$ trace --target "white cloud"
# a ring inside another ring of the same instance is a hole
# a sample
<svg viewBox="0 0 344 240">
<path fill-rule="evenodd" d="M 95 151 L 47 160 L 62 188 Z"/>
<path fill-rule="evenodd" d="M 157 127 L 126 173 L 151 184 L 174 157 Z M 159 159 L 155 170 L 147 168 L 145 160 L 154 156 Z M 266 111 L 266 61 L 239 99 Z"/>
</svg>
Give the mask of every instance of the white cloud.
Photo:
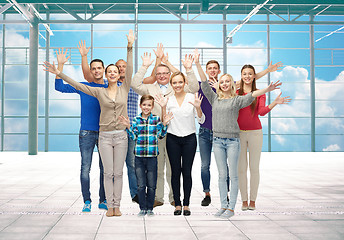
<svg viewBox="0 0 344 240">
<path fill-rule="evenodd" d="M 216 46 L 212 44 L 205 42 L 201 41 L 203 42 L 198 42 L 195 47 L 196 48 L 215 48 Z"/>
<path fill-rule="evenodd" d="M 337 144 L 333 144 L 328 146 L 325 148 L 321 150 L 323 151 L 340 151 L 340 146 Z"/>
</svg>

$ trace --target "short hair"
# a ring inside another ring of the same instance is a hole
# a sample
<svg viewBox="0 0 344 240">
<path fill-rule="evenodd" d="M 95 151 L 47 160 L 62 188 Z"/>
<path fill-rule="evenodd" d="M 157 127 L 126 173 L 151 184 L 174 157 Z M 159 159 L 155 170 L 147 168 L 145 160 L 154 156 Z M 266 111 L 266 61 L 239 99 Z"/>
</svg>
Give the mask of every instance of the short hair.
<svg viewBox="0 0 344 240">
<path fill-rule="evenodd" d="M 120 59 L 116 61 L 115 65 L 117 66 L 118 62 L 122 61 L 126 63 L 127 63 L 124 59 Z"/>
<path fill-rule="evenodd" d="M 218 65 L 218 69 L 220 69 L 220 65 L 218 61 L 214 60 L 211 60 L 207 62 L 206 67 L 206 69 L 208 65 L 211 64 L 217 64 Z"/>
<path fill-rule="evenodd" d="M 186 82 L 186 78 L 184 74 L 183 73 L 178 71 L 179 72 L 174 72 L 171 77 L 170 82 L 172 85 L 172 79 L 175 77 L 180 75 L 180 77 L 181 75 L 184 81 L 185 82 Z"/>
<path fill-rule="evenodd" d="M 156 69 L 160 67 L 164 67 L 168 69 L 169 73 L 170 72 L 170 68 L 166 65 L 164 64 L 160 64 L 158 65 L 157 65 Z"/>
<path fill-rule="evenodd" d="M 140 106 L 144 101 L 148 100 L 152 100 L 153 102 L 153 106 L 154 104 L 154 97 L 148 94 L 146 94 L 142 96 L 140 100 Z"/>
<path fill-rule="evenodd" d="M 92 63 L 96 62 L 100 62 L 101 63 L 103 68 L 104 68 L 104 62 L 100 59 L 93 59 L 90 63 L 90 68 L 92 64 Z"/>
<path fill-rule="evenodd" d="M 109 64 L 105 69 L 105 73 L 107 73 L 108 68 L 111 66 L 115 66 L 118 70 L 119 73 L 119 69 L 118 66 L 117 66 L 114 64 Z"/>
</svg>

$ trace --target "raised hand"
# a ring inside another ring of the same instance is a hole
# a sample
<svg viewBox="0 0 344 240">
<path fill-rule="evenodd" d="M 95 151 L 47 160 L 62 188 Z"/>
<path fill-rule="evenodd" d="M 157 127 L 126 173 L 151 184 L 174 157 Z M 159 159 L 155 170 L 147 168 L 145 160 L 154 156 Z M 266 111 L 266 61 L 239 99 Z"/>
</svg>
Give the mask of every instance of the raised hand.
<svg viewBox="0 0 344 240">
<path fill-rule="evenodd" d="M 125 117 L 122 115 L 121 114 L 118 118 L 119 122 L 123 125 L 127 127 L 129 130 L 130 126 L 130 122 L 129 117 Z"/>
<path fill-rule="evenodd" d="M 158 103 L 161 107 L 165 107 L 166 106 L 168 101 L 168 97 L 164 97 L 161 93 L 160 95 L 156 95 L 154 98 L 156 103 Z"/>
<path fill-rule="evenodd" d="M 132 28 L 131 30 L 130 28 L 129 33 L 129 34 L 125 36 L 127 36 L 128 44 L 129 47 L 133 47 L 132 46 L 135 40 L 135 33 L 134 35 Z"/>
<path fill-rule="evenodd" d="M 56 67 L 53 61 L 53 64 L 48 63 L 50 62 L 45 61 L 43 65 L 44 69 L 42 70 L 46 71 L 50 72 L 50 73 L 58 75 L 60 72 Z"/>
<path fill-rule="evenodd" d="M 270 84 L 267 88 L 268 92 L 272 91 L 276 89 L 279 89 L 279 85 L 280 87 L 282 85 L 282 81 L 281 83 L 279 79 L 278 81 L 274 83 L 272 81 Z"/>
<path fill-rule="evenodd" d="M 166 126 L 173 118 L 174 117 L 172 112 L 169 112 L 163 116 L 163 125 Z"/>
<path fill-rule="evenodd" d="M 192 69 L 192 64 L 194 60 L 192 55 L 191 54 L 187 55 L 186 53 L 185 58 L 185 60 L 183 60 L 185 61 L 181 60 L 183 65 L 184 66 L 186 70 L 188 70 Z"/>
<path fill-rule="evenodd" d="M 209 80 L 209 85 L 213 88 L 217 88 L 218 84 L 217 78 L 216 80 L 214 77 L 210 77 Z"/>
<path fill-rule="evenodd" d="M 194 102 L 188 102 L 191 104 L 196 108 L 200 108 L 202 100 L 203 100 L 203 96 L 201 95 L 197 92 L 196 91 L 195 96 Z"/>
<path fill-rule="evenodd" d="M 67 51 L 67 49 L 66 49 L 65 53 L 63 48 L 59 48 L 58 51 L 55 51 L 57 58 L 58 64 L 62 64 L 63 65 L 67 62 L 70 57 L 71 56 L 66 57 Z"/>
<path fill-rule="evenodd" d="M 161 60 L 163 63 L 167 64 L 169 57 L 168 58 L 168 54 L 166 51 L 166 54 L 164 54 Z"/>
<path fill-rule="evenodd" d="M 156 57 L 162 59 L 164 56 L 164 50 L 163 45 L 162 43 L 158 43 L 157 45 L 157 49 L 156 52 L 153 48 L 154 54 L 155 52 Z"/>
<path fill-rule="evenodd" d="M 84 39 L 83 41 L 81 40 L 78 45 L 77 44 L 80 53 L 82 57 L 87 56 L 88 53 L 90 49 L 90 47 L 88 48 L 86 48 L 86 44 Z"/>
<path fill-rule="evenodd" d="M 198 49 L 195 49 L 194 52 L 193 56 L 194 56 L 195 65 L 196 64 L 200 63 L 199 62 L 200 52 L 199 54 Z"/>
<path fill-rule="evenodd" d="M 143 62 L 142 65 L 148 68 L 154 61 L 155 60 L 151 60 L 151 53 L 148 54 L 148 52 L 145 52 L 143 56 L 141 56 Z"/>
<path fill-rule="evenodd" d="M 272 61 L 271 61 L 268 67 L 268 72 L 274 72 L 278 70 L 280 70 L 281 67 L 283 67 L 283 63 L 282 62 L 278 62 L 278 63 L 272 65 Z"/>
<path fill-rule="evenodd" d="M 290 96 L 285 97 L 281 97 L 282 91 L 276 98 L 274 101 L 276 104 L 288 104 L 291 100 Z"/>
</svg>

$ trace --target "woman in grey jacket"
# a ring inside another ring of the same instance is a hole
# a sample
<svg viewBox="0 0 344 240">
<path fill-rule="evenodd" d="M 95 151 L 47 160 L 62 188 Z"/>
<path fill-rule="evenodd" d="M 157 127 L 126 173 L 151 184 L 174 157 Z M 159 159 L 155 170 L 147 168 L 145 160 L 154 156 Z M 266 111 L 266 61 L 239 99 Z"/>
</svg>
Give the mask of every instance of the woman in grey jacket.
<svg viewBox="0 0 344 240">
<path fill-rule="evenodd" d="M 203 71 L 200 73 L 201 81 L 201 87 L 204 94 L 212 106 L 212 112 L 213 134 L 214 138 L 213 143 L 215 159 L 219 174 L 219 178 L 218 182 L 220 195 L 221 207 L 219 211 L 214 215 L 219 217 L 228 218 L 234 216 L 234 211 L 238 193 L 238 158 L 240 151 L 240 140 L 239 136 L 240 130 L 237 122 L 238 114 L 240 109 L 250 105 L 253 102 L 254 98 L 278 88 L 282 84 L 278 82 L 272 83 L 266 88 L 261 90 L 257 90 L 244 96 L 238 96 L 236 93 L 236 87 L 231 75 L 227 74 L 222 75 L 216 85 L 216 94 L 211 88 Z M 227 161 L 229 166 L 230 176 L 230 197 L 228 202 L 227 198 L 227 186 L 226 182 L 227 176 Z"/>
</svg>

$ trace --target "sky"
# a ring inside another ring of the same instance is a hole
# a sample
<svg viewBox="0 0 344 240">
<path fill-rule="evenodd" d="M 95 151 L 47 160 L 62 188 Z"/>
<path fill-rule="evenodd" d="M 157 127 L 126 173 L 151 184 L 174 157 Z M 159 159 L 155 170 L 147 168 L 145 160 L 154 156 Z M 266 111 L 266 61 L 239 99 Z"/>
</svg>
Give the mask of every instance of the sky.
<svg viewBox="0 0 344 240">
<path fill-rule="evenodd" d="M 311 131 L 310 75 L 309 26 L 290 26 L 272 25 L 270 29 L 271 53 L 271 60 L 275 63 L 282 60 L 284 67 L 279 71 L 271 74 L 271 81 L 282 80 L 282 90 L 282 96 L 290 96 L 293 100 L 289 105 L 277 106 L 271 112 L 272 151 L 311 151 L 310 135 Z M 343 107 L 344 73 L 343 63 L 344 57 L 343 45 L 344 41 L 344 30 L 315 43 L 315 55 L 316 109 L 316 151 L 344 151 L 344 111 Z M 49 120 L 49 131 L 53 134 L 49 138 L 49 151 L 78 151 L 78 138 L 80 106 L 77 94 L 63 94 L 54 90 L 54 76 L 49 75 L 49 114 L 54 117 Z M 267 45 L 266 26 L 246 25 L 234 36 L 232 44 L 228 44 L 227 70 L 237 81 L 240 77 L 240 69 L 243 64 L 253 64 L 258 72 L 267 67 Z M 7 65 L 5 69 L 5 102 L 4 114 L 12 116 L 28 116 L 28 65 Z M 95 25 L 93 58 L 100 58 L 104 60 L 105 64 L 114 63 L 117 59 L 126 58 L 126 33 L 133 25 Z M 195 48 L 204 49 L 203 58 L 215 58 L 222 64 L 222 25 L 183 25 L 182 30 L 182 47 L 188 51 Z M 138 45 L 140 57 L 145 50 L 155 55 L 152 50 L 159 41 L 163 43 L 172 63 L 179 68 L 180 61 L 179 50 L 179 25 L 151 25 L 139 25 Z M 51 25 L 54 34 L 51 38 L 51 44 L 53 48 L 60 47 L 71 48 L 73 65 L 66 65 L 64 71 L 68 75 L 78 81 L 83 81 L 81 70 L 79 53 L 75 48 L 80 39 L 90 43 L 89 25 L 73 25 Z M 7 47 L 29 47 L 28 25 L 7 25 L 5 43 Z M 27 134 L 5 135 L 4 150 L 9 151 L 15 150 L 22 151 L 27 151 Z M 28 131 L 27 118 L 6 118 L 4 124 L 6 133 L 24 133 Z M 26 64 L 27 54 L 25 49 L 7 49 L 7 63 Z M 39 115 L 44 116 L 45 86 L 45 73 L 39 67 Z M 342 26 L 315 26 L 315 40 Z M 39 118 L 39 151 L 44 150 L 44 118 Z M 268 132 L 267 117 L 261 117 L 264 134 Z M 130 15 L 104 16 L 105 18 L 132 19 Z M 258 80 L 258 87 L 263 88 L 267 83 L 267 77 Z M 280 93 L 278 89 L 270 95 L 272 100 Z M 267 151 L 267 138 L 265 134 L 264 139 L 263 150 Z M 51 61 L 56 61 L 53 50 L 50 50 Z M 45 47 L 45 40 L 40 37 L 40 46 Z M 220 16 L 202 16 L 203 19 L 216 18 Z M 157 18 L 157 16 L 140 16 L 145 19 Z M 226 30 L 230 31 L 235 25 L 228 25 Z M 39 61 L 44 61 L 44 52 Z M 139 57 L 139 67 L 141 62 Z"/>
</svg>

